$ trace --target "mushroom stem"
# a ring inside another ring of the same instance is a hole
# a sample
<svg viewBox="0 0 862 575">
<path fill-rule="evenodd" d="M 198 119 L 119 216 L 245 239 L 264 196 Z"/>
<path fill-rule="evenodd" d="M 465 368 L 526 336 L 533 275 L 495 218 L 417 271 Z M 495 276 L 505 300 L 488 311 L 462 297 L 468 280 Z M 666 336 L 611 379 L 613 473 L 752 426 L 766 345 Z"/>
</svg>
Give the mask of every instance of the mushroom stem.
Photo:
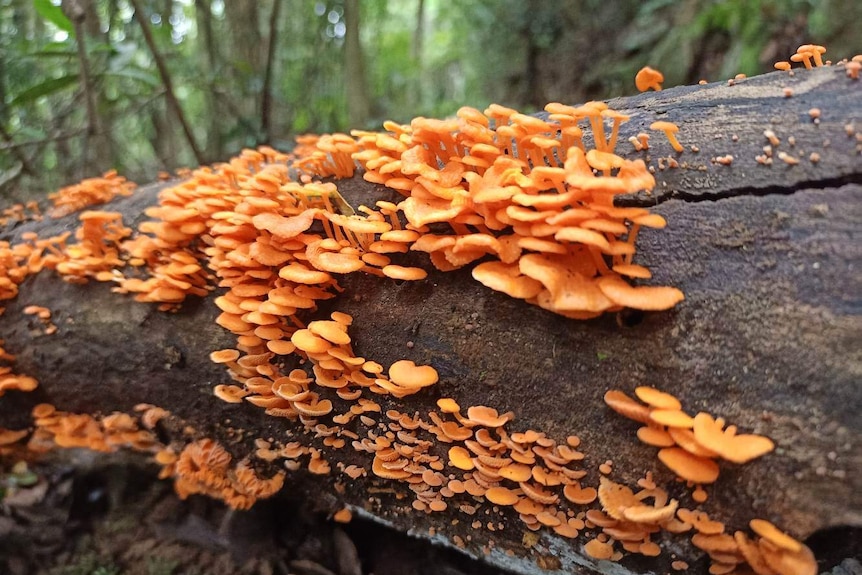
<svg viewBox="0 0 862 575">
<path fill-rule="evenodd" d="M 673 132 L 668 130 L 664 132 L 668 138 L 668 139 L 675 151 L 679 153 L 683 152 L 684 148 L 679 142 Z"/>
</svg>

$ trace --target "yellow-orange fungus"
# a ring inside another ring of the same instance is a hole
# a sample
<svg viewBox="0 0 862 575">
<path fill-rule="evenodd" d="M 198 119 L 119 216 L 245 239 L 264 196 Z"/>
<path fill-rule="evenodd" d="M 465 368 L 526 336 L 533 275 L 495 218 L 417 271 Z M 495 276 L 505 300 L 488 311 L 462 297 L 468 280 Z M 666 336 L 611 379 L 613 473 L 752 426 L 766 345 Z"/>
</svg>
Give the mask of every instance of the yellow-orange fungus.
<svg viewBox="0 0 862 575">
<path fill-rule="evenodd" d="M 514 505 L 519 499 L 518 495 L 510 489 L 503 487 L 492 487 L 485 492 L 485 498 L 492 503 L 507 506 Z"/>
<path fill-rule="evenodd" d="M 239 351 L 232 349 L 224 349 L 226 350 L 215 351 L 210 354 L 210 359 L 215 363 L 226 363 L 236 361 L 239 357 Z"/>
<path fill-rule="evenodd" d="M 650 411 L 648 407 L 637 402 L 622 392 L 617 390 L 610 390 L 604 394 L 604 402 L 612 409 L 618 413 L 630 419 L 646 424 L 651 423 L 650 416 Z"/>
<path fill-rule="evenodd" d="M 613 546 L 607 543 L 599 541 L 598 539 L 592 539 L 584 545 L 584 550 L 587 554 L 589 556 L 595 559 L 602 560 L 606 560 L 611 558 L 613 554 Z"/>
<path fill-rule="evenodd" d="M 499 415 L 496 409 L 484 406 L 472 406 L 468 408 L 467 415 L 468 419 L 478 424 L 493 428 L 502 426 L 512 418 L 512 414 L 508 414 Z"/>
<path fill-rule="evenodd" d="M 460 407 L 454 399 L 448 398 L 441 398 L 437 400 L 438 407 L 445 413 L 456 413 L 460 411 Z"/>
<path fill-rule="evenodd" d="M 333 520 L 339 523 L 343 523 L 344 524 L 348 523 L 352 520 L 353 514 L 349 508 L 345 507 L 336 512 L 333 516 Z"/>
<path fill-rule="evenodd" d="M 677 139 L 675 134 L 680 130 L 677 125 L 673 123 L 665 121 L 658 121 L 650 124 L 650 129 L 664 132 L 675 151 L 679 153 L 683 152 L 683 148 Z"/>
<path fill-rule="evenodd" d="M 658 456 L 660 460 L 677 475 L 688 481 L 707 484 L 715 482 L 718 477 L 719 471 L 718 465 L 712 460 L 694 455 L 678 447 L 665 448 L 660 450 Z"/>
<path fill-rule="evenodd" d="M 420 268 L 410 267 L 406 267 L 395 265 L 387 265 L 382 270 L 384 275 L 394 279 L 414 281 L 424 279 L 427 277 L 427 272 Z"/>
<path fill-rule="evenodd" d="M 649 426 L 645 426 L 638 429 L 637 436 L 642 442 L 652 446 L 663 447 L 668 447 L 673 446 L 676 444 L 672 436 L 666 431 L 658 427 Z"/>
<path fill-rule="evenodd" d="M 729 429 L 723 429 L 723 424 L 708 414 L 701 412 L 693 418 L 693 431 L 695 440 L 702 446 L 728 460 L 737 463 L 744 463 L 770 452 L 774 449 L 774 443 L 768 438 L 761 436 L 749 434 L 737 434 Z"/>
<path fill-rule="evenodd" d="M 327 340 L 314 334 L 310 329 L 299 329 L 291 337 L 291 341 L 298 349 L 308 353 L 322 353 L 328 350 L 332 346 Z"/>
<path fill-rule="evenodd" d="M 771 523 L 765 520 L 759 519 L 752 519 L 749 524 L 750 528 L 760 536 L 781 548 L 795 553 L 802 550 L 802 544 L 798 541 L 781 531 Z"/>
<path fill-rule="evenodd" d="M 399 360 L 391 365 L 389 369 L 389 377 L 393 383 L 406 387 L 424 387 L 432 385 L 438 381 L 438 375 L 435 369 L 430 366 L 418 366 L 413 362 L 409 360 Z"/>
<path fill-rule="evenodd" d="M 694 423 L 693 418 L 682 411 L 678 409 L 655 409 L 650 412 L 650 418 L 653 422 L 670 427 L 681 428 L 691 428 Z"/>
<path fill-rule="evenodd" d="M 664 80 L 664 77 L 662 73 L 648 66 L 646 66 L 639 70 L 635 78 L 635 83 L 638 91 L 643 92 L 652 89 L 659 92 L 662 88 L 661 84 Z"/>
<path fill-rule="evenodd" d="M 461 447 L 456 446 L 449 449 L 448 455 L 450 464 L 459 469 L 467 471 L 474 469 L 474 464 L 468 451 Z"/>
<path fill-rule="evenodd" d="M 655 408 L 673 410 L 680 410 L 683 406 L 676 397 L 651 387 L 640 386 L 635 389 L 635 395 L 642 401 Z"/>
</svg>

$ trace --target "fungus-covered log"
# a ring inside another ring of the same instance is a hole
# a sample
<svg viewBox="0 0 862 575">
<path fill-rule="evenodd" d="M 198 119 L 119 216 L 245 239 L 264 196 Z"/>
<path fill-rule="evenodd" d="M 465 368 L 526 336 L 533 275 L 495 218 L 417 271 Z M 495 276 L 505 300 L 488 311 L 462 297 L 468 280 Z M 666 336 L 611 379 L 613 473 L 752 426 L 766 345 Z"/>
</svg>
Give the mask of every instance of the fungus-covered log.
<svg viewBox="0 0 862 575">
<path fill-rule="evenodd" d="M 246 344 L 287 326 L 272 318 L 279 305 L 296 308 L 315 298 L 293 292 L 264 310 L 244 301 L 213 302 L 226 288 L 189 297 L 169 312 L 111 291 L 110 270 L 84 283 L 63 282 L 54 269 L 28 276 L 0 319 L 4 349 L 15 356 L 8 371 L 38 380 L 35 390 L 7 390 L 0 400 L 0 427 L 15 431 L 58 422 L 58 412 L 101 417 L 117 412 L 134 417 L 64 423 L 98 428 L 94 436 L 66 444 L 105 450 L 121 445 L 155 456 L 182 493 L 210 492 L 241 508 L 291 482 L 338 510 L 345 506 L 406 531 L 459 547 L 492 563 L 528 574 L 550 568 L 615 573 L 669 572 L 674 561 L 705 566 L 702 548 L 721 555 L 720 540 L 684 533 L 628 531 L 647 541 L 626 538 L 625 525 L 720 522 L 733 543 L 722 564 L 797 548 L 770 524 L 800 540 L 833 526 L 862 527 L 862 393 L 862 301 L 862 157 L 860 153 L 862 86 L 835 66 L 700 86 L 682 87 L 611 101 L 610 107 L 631 117 L 619 130 L 617 154 L 653 167 L 655 189 L 615 198 L 617 207 L 646 207 L 667 221 L 666 230 L 641 230 L 635 260 L 615 262 L 633 276 L 651 270 L 649 283 L 676 287 L 686 299 L 668 311 L 617 310 L 588 320 L 572 319 L 487 288 L 471 276 L 472 265 L 442 273 L 420 252 L 409 252 L 396 266 L 354 248 L 339 252 L 322 241 L 310 256 L 345 272 L 370 260 L 383 272 L 338 274 L 336 297 L 316 300 L 286 338 L 269 348 L 271 358 L 214 351 L 237 348 L 235 323 L 215 322 L 231 304 L 260 320 Z M 772 442 L 712 444 L 745 463 L 703 457 L 709 467 L 686 468 L 692 453 L 666 431 L 682 434 L 700 421 L 717 442 L 733 439 L 708 415 L 683 423 L 674 402 L 645 389 L 638 396 L 647 403 L 633 409 L 653 423 L 645 428 L 607 408 L 605 393 L 656 387 L 677 397 L 687 414 L 708 413 L 738 427 L 738 434 L 768 437 Z M 677 503 L 620 506 L 614 548 L 601 533 L 595 489 L 638 490 L 664 488 Z M 135 230 L 172 182 L 146 186 L 94 209 L 121 213 L 123 223 Z M 80 228 L 80 212 L 8 225 L 1 238 L 15 244 Z M 359 176 L 333 180 L 345 202 L 353 206 L 399 201 L 398 186 L 368 183 Z M 340 361 L 365 363 L 369 386 L 354 395 L 319 355 L 340 344 Z M 312 220 L 253 216 L 254 227 L 287 239 L 308 230 Z M 654 132 L 645 151 L 637 135 L 659 119 L 676 123 L 683 153 L 675 153 L 666 137 Z M 209 465 L 222 471 L 194 479 L 176 470 L 185 456 L 196 474 Z M 5 458 L 23 457 L 27 436 L 10 439 Z M 249 392 L 269 376 L 280 382 L 274 395 Z M 53 449 L 53 434 L 30 439 L 29 449 Z M 496 458 L 493 445 L 513 439 L 518 449 Z M 699 478 L 706 487 L 690 489 L 671 470 Z M 317 223 L 349 230 L 335 212 Z M 235 215 L 213 216 L 228 226 L 245 221 Z M 280 275 L 323 273 L 302 265 Z M 314 400 L 300 380 L 316 378 Z M 620 564 L 603 561 L 621 552 L 627 542 Z M 595 137 L 587 132 L 582 143 L 591 149 Z M 746 543 L 759 536 L 768 541 L 759 547 Z"/>
</svg>

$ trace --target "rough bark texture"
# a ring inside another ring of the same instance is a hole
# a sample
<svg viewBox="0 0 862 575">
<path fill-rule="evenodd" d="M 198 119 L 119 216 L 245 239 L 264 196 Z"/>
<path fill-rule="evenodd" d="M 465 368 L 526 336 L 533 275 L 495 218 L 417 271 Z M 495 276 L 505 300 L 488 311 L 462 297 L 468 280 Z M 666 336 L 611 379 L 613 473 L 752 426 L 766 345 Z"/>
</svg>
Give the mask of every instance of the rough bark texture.
<svg viewBox="0 0 862 575">
<path fill-rule="evenodd" d="M 681 167 L 656 171 L 656 192 L 622 199 L 625 204 L 650 205 L 670 223 L 666 230 L 642 232 L 635 261 L 652 269 L 655 284 L 678 286 L 687 299 L 671 312 L 609 316 L 586 322 L 568 320 L 487 289 L 471 279 L 469 269 L 447 274 L 431 272 L 426 281 L 400 283 L 354 274 L 343 279 L 344 293 L 318 312 L 346 311 L 356 318 L 351 331 L 357 353 L 384 364 L 403 358 L 434 364 L 442 379 L 432 390 L 390 405 L 406 411 L 431 409 L 439 396 L 453 397 L 462 405 L 488 405 L 517 413 L 513 429 L 540 429 L 559 439 L 572 432 L 581 437 L 589 483 L 598 482 L 597 464 L 612 458 L 616 480 L 632 484 L 649 469 L 663 486 L 674 486 L 673 477 L 634 436 L 637 425 L 610 412 L 601 401 L 606 389 L 653 385 L 678 395 L 689 412 L 706 410 L 777 441 L 777 451 L 745 466 L 725 465 L 704 509 L 736 530 L 755 517 L 770 519 L 802 539 L 831 526 L 862 526 L 862 396 L 858 387 L 862 372 L 862 163 L 857 140 L 844 131 L 849 122 L 861 128 L 862 86 L 834 67 L 789 75 L 776 73 L 735 83 L 678 88 L 610 102 L 633 117 L 623 128 L 618 150 L 631 150 L 625 140 L 659 118 L 677 122 L 686 152 L 676 156 L 662 136 L 653 135 L 650 157 L 677 157 Z M 219 437 L 238 456 L 249 454 L 254 437 L 283 437 L 291 422 L 265 416 L 258 407 L 223 403 L 212 396 L 212 387 L 228 380 L 221 367 L 208 361 L 209 351 L 233 345 L 233 337 L 213 323 L 218 310 L 210 299 L 188 301 L 178 313 L 168 314 L 111 293 L 105 284 L 70 285 L 48 272 L 28 280 L 0 320 L 7 350 L 17 355 L 16 370 L 37 377 L 41 387 L 29 394 L 9 393 L 0 400 L 0 422 L 9 427 L 27 426 L 32 405 L 47 401 L 66 411 L 93 412 L 129 411 L 138 401 L 159 404 L 202 435 Z M 546 533 L 530 551 L 521 544 L 525 530 L 515 515 L 503 514 L 504 531 L 474 530 L 453 504 L 445 514 L 421 515 L 394 496 L 407 488 L 367 479 L 356 481 L 340 496 L 333 491 L 334 476 L 311 482 L 296 478 L 311 498 L 351 504 L 400 530 L 423 534 L 435 526 L 439 542 L 450 544 L 454 535 L 472 535 L 471 555 L 493 538 L 496 547 L 487 560 L 524 573 L 539 572 L 539 556 L 555 556 L 562 571 L 573 572 L 582 567 L 606 573 L 668 572 L 672 552 L 698 566 L 697 555 L 684 535 L 665 539 L 661 558 L 627 557 L 620 565 L 586 559 L 580 550 L 585 538 L 574 542 Z M 143 208 L 154 203 L 160 186 L 145 187 L 108 207 L 125 213 L 128 226 L 141 221 Z M 767 127 L 782 139 L 779 149 L 801 159 L 799 165 L 757 165 Z M 338 185 L 353 205 L 391 197 L 390 191 L 356 179 Z M 46 235 L 77 226 L 75 216 L 8 229 L 1 237 L 12 240 L 28 229 Z M 21 309 L 30 303 L 51 307 L 59 332 L 49 337 Z M 362 455 L 343 450 L 334 460 L 370 464 Z M 732 166 L 711 163 L 712 156 L 734 155 Z M 807 110 L 821 108 L 821 123 L 815 126 Z M 674 496 L 690 501 L 682 487 L 672 487 Z M 812 151 L 822 156 L 816 165 L 807 159 Z M 784 98 L 783 87 L 793 88 L 793 98 Z"/>
</svg>

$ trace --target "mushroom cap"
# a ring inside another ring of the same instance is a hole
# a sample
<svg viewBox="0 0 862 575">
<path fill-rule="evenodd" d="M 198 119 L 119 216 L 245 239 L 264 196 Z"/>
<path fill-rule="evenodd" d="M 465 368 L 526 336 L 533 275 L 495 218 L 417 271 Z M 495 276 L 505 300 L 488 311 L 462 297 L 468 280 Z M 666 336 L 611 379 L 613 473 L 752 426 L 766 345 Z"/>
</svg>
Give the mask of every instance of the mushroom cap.
<svg viewBox="0 0 862 575">
<path fill-rule="evenodd" d="M 676 288 L 664 286 L 647 286 L 633 287 L 617 276 L 604 276 L 596 281 L 597 286 L 606 297 L 616 304 L 631 308 L 652 311 L 663 311 L 671 308 L 684 299 L 684 293 Z"/>
<path fill-rule="evenodd" d="M 215 363 L 223 363 L 234 362 L 239 358 L 240 352 L 234 349 L 225 349 L 221 350 L 217 350 L 210 353 L 210 360 Z"/>
<path fill-rule="evenodd" d="M 785 575 L 816 575 L 818 571 L 817 563 L 811 551 L 808 547 L 803 545 L 800 551 L 796 552 L 791 552 L 781 548 L 773 544 L 767 539 L 761 539 L 758 546 L 765 563 L 775 572 Z"/>
<path fill-rule="evenodd" d="M 583 488 L 576 482 L 564 486 L 563 493 L 565 498 L 571 502 L 580 505 L 589 505 L 597 498 L 598 493 L 597 489 L 590 487 Z"/>
<path fill-rule="evenodd" d="M 691 429 L 694 423 L 693 418 L 681 410 L 677 409 L 653 409 L 650 413 L 650 418 L 653 422 L 673 428 L 684 428 Z"/>
<path fill-rule="evenodd" d="M 760 536 L 781 548 L 795 553 L 801 551 L 803 546 L 800 542 L 778 529 L 775 525 L 768 521 L 761 519 L 752 519 L 749 523 L 750 528 Z"/>
<path fill-rule="evenodd" d="M 586 554 L 593 559 L 602 560 L 610 560 L 614 553 L 614 549 L 612 544 L 607 542 L 603 542 L 597 539 L 591 539 L 583 547 Z"/>
<path fill-rule="evenodd" d="M 678 501 L 674 499 L 664 506 L 658 507 L 647 505 L 639 505 L 628 507 L 623 510 L 623 514 L 626 520 L 637 523 L 656 524 L 669 520 L 673 518 L 678 507 Z"/>
<path fill-rule="evenodd" d="M 671 122 L 665 121 L 656 121 L 649 125 L 650 129 L 655 130 L 673 133 L 679 132 L 679 127 L 675 124 Z"/>
<path fill-rule="evenodd" d="M 457 413 L 460 411 L 460 407 L 454 399 L 450 398 L 439 398 L 436 403 L 443 413 Z"/>
<path fill-rule="evenodd" d="M 467 411 L 467 416 L 469 420 L 480 425 L 493 428 L 501 427 L 513 418 L 511 412 L 502 415 L 498 414 L 497 410 L 486 406 L 470 406 Z"/>
<path fill-rule="evenodd" d="M 604 398 L 605 403 L 612 409 L 625 417 L 644 424 L 651 424 L 650 415 L 650 411 L 648 407 L 639 403 L 625 394 L 624 392 L 617 390 L 610 390 L 605 393 Z"/>
<path fill-rule="evenodd" d="M 459 446 L 454 446 L 448 450 L 449 463 L 455 467 L 463 470 L 467 472 L 475 468 L 470 452 L 464 448 Z"/>
<path fill-rule="evenodd" d="M 347 333 L 344 325 L 333 320 L 317 320 L 309 323 L 308 328 L 312 333 L 323 338 L 332 343 L 338 345 L 346 345 L 351 342 L 351 338 Z"/>
<path fill-rule="evenodd" d="M 635 395 L 642 401 L 655 408 L 662 409 L 680 410 L 682 406 L 680 402 L 675 396 L 652 387 L 644 386 L 635 387 Z"/>
<path fill-rule="evenodd" d="M 436 370 L 430 366 L 417 366 L 413 361 L 407 360 L 399 360 L 392 364 L 389 369 L 389 377 L 392 382 L 400 386 L 412 388 L 432 385 L 438 381 L 439 376 Z"/>
<path fill-rule="evenodd" d="M 310 228 L 318 211 L 317 209 L 308 209 L 295 216 L 289 217 L 284 217 L 274 213 L 266 212 L 255 215 L 252 219 L 252 224 L 259 230 L 265 230 L 280 238 L 292 238 L 304 232 Z"/>
<path fill-rule="evenodd" d="M 424 279 L 427 277 L 427 273 L 424 269 L 416 267 L 407 267 L 391 264 L 383 267 L 382 271 L 385 276 L 393 279 L 400 280 L 415 281 Z"/>
<path fill-rule="evenodd" d="M 515 505 L 519 499 L 517 493 L 505 487 L 496 486 L 490 488 L 485 492 L 484 497 L 493 504 L 507 506 Z"/>
<path fill-rule="evenodd" d="M 602 475 L 598 489 L 598 497 L 604 511 L 611 517 L 615 519 L 621 520 L 625 519 L 624 514 L 625 508 L 643 504 L 627 486 L 615 482 Z"/>
<path fill-rule="evenodd" d="M 691 454 L 683 449 L 678 447 L 662 448 L 658 454 L 659 460 L 680 477 L 688 481 L 703 484 L 709 484 L 715 482 L 718 477 L 719 471 L 718 465 L 714 461 Z"/>
<path fill-rule="evenodd" d="M 643 426 L 637 430 L 637 437 L 642 442 L 657 447 L 671 447 L 677 444 L 669 433 L 662 428 L 651 426 Z"/>
<path fill-rule="evenodd" d="M 300 329 L 292 334 L 291 341 L 298 349 L 307 353 L 324 353 L 333 345 L 325 339 L 315 334 L 309 329 Z"/>
<path fill-rule="evenodd" d="M 521 482 L 529 480 L 532 476 L 532 470 L 530 466 L 519 463 L 511 463 L 498 470 L 500 477 L 517 482 Z"/>
<path fill-rule="evenodd" d="M 489 261 L 477 265 L 472 272 L 472 277 L 490 289 L 502 292 L 511 297 L 521 299 L 527 299 L 535 297 L 542 291 L 543 286 L 540 282 L 521 273 L 518 264 L 507 264 L 500 261 Z"/>
<path fill-rule="evenodd" d="M 695 441 L 709 450 L 713 451 L 723 458 L 736 463 L 744 463 L 770 452 L 775 448 L 774 443 L 767 437 L 751 434 L 744 434 L 738 435 L 731 432 L 730 428 L 723 430 L 723 424 L 707 413 L 701 412 L 696 415 L 693 421 L 693 430 Z"/>
<path fill-rule="evenodd" d="M 641 92 L 644 92 L 648 90 L 656 84 L 660 84 L 664 81 L 664 77 L 661 72 L 648 66 L 645 66 L 637 72 L 635 79 L 636 88 Z"/>
</svg>

